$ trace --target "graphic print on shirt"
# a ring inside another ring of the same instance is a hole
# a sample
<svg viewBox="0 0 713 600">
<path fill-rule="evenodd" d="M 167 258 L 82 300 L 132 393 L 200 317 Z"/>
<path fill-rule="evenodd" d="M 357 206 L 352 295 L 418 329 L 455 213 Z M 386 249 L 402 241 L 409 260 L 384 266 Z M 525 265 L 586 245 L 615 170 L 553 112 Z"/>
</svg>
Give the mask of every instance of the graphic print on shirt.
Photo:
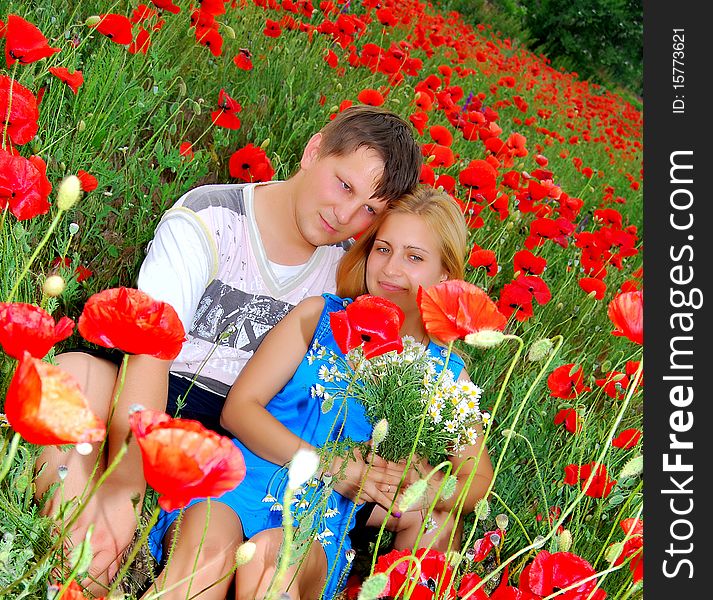
<svg viewBox="0 0 713 600">
<path fill-rule="evenodd" d="M 214 280 L 207 288 L 198 306 L 191 329 L 190 335 L 208 342 L 213 343 L 220 339 L 219 346 L 226 346 L 246 352 L 254 352 L 270 329 L 292 309 L 293 305 L 265 295 L 250 294 L 234 288 L 218 280 Z"/>
</svg>

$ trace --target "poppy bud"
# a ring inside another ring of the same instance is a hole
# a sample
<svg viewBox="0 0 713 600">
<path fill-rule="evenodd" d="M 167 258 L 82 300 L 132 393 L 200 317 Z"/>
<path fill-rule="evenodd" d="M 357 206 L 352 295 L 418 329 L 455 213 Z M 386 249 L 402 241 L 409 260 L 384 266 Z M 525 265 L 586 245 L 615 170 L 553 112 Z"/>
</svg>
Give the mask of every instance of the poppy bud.
<svg viewBox="0 0 713 600">
<path fill-rule="evenodd" d="M 558 536 L 558 551 L 563 552 L 568 552 L 572 545 L 572 534 L 568 529 L 564 529 Z"/>
<path fill-rule="evenodd" d="M 502 530 L 506 530 L 509 524 L 509 519 L 507 515 L 502 513 L 497 515 L 495 519 L 497 527 Z"/>
<path fill-rule="evenodd" d="M 231 39 L 236 39 L 236 34 L 234 29 L 230 26 L 224 23 L 221 24 L 225 31 L 226 36 Z"/>
<path fill-rule="evenodd" d="M 449 475 L 445 480 L 442 485 L 441 490 L 441 498 L 445 500 L 450 498 L 455 494 L 457 482 L 457 478 L 453 475 Z"/>
<path fill-rule="evenodd" d="M 265 149 L 269 146 L 271 140 L 269 139 L 271 138 L 267 138 L 260 144 L 260 148 L 264 150 Z"/>
<path fill-rule="evenodd" d="M 83 442 L 76 444 L 75 448 L 78 454 L 84 456 L 88 456 L 92 451 L 92 447 L 91 443 L 87 442 Z"/>
<path fill-rule="evenodd" d="M 252 542 L 248 541 L 240 545 L 236 551 L 235 558 L 235 564 L 239 567 L 244 565 L 250 562 L 254 556 L 257 548 L 256 544 Z"/>
<path fill-rule="evenodd" d="M 83 132 L 86 128 L 86 124 L 84 120 L 80 120 L 78 124 L 77 125 L 77 130 L 79 133 Z"/>
<path fill-rule="evenodd" d="M 625 464 L 620 473 L 619 479 L 623 480 L 632 477 L 636 477 L 640 475 L 643 471 L 643 456 L 639 455 L 631 459 Z"/>
<path fill-rule="evenodd" d="M 425 164 L 429 164 L 433 162 L 435 160 L 436 156 L 433 154 L 432 154 L 428 156 L 425 161 Z"/>
<path fill-rule="evenodd" d="M 383 595 L 383 592 L 387 586 L 389 581 L 388 576 L 384 573 L 375 573 L 364 581 L 358 596 L 358 600 L 375 600 Z"/>
<path fill-rule="evenodd" d="M 67 475 L 69 470 L 67 466 L 65 465 L 59 465 L 57 469 L 57 473 L 60 480 L 61 482 L 65 479 Z"/>
<path fill-rule="evenodd" d="M 488 349 L 497 346 L 504 340 L 505 336 L 501 331 L 493 330 L 483 330 L 473 333 L 467 334 L 464 339 L 465 342 L 470 345 L 482 349 Z"/>
<path fill-rule="evenodd" d="M 404 492 L 399 503 L 398 508 L 399 512 L 403 513 L 407 511 L 417 502 L 422 498 L 426 491 L 429 483 L 424 479 L 420 479 L 408 487 Z"/>
<path fill-rule="evenodd" d="M 43 293 L 47 296 L 52 297 L 56 297 L 62 294 L 66 286 L 64 279 L 58 275 L 53 275 L 48 277 L 47 277 L 43 285 Z"/>
<path fill-rule="evenodd" d="M 88 27 L 96 27 L 99 23 L 101 21 L 101 17 L 97 15 L 95 15 L 88 17 L 85 21 L 85 25 Z"/>
<path fill-rule="evenodd" d="M 79 179 L 76 175 L 69 175 L 62 180 L 59 187 L 57 199 L 57 205 L 59 210 L 63 211 L 67 210 L 76 204 L 81 194 L 81 183 Z"/>
<path fill-rule="evenodd" d="M 544 536 L 540 535 L 539 535 L 534 538 L 532 543 L 535 548 L 540 548 L 544 546 L 545 540 Z"/>
<path fill-rule="evenodd" d="M 377 422 L 373 429 L 372 435 L 372 439 L 375 449 L 383 442 L 386 437 L 388 433 L 388 422 L 386 419 L 382 419 L 378 422 Z"/>
<path fill-rule="evenodd" d="M 553 347 L 552 341 L 548 338 L 542 338 L 544 339 L 537 340 L 530 348 L 528 355 L 528 360 L 532 362 L 537 362 L 549 355 Z"/>
<path fill-rule="evenodd" d="M 70 235 L 75 235 L 79 230 L 79 226 L 77 223 L 73 222 L 68 227 Z"/>
<path fill-rule="evenodd" d="M 485 498 L 481 498 L 476 504 L 474 512 L 475 515 L 478 520 L 485 520 L 489 516 L 490 512 L 490 506 L 488 502 Z"/>
</svg>

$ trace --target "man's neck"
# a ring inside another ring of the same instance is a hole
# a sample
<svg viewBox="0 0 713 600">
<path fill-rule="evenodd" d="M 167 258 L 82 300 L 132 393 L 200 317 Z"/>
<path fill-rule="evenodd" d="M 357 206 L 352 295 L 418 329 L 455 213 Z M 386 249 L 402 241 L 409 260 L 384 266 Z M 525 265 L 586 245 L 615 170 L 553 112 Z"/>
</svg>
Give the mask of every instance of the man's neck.
<svg viewBox="0 0 713 600">
<path fill-rule="evenodd" d="M 254 190 L 254 213 L 259 233 L 268 259 L 278 264 L 287 265 L 298 265 L 307 262 L 314 252 L 316 248 L 305 241 L 300 232 L 295 219 L 294 193 L 292 180 L 287 180 L 264 186 L 256 186 Z"/>
</svg>

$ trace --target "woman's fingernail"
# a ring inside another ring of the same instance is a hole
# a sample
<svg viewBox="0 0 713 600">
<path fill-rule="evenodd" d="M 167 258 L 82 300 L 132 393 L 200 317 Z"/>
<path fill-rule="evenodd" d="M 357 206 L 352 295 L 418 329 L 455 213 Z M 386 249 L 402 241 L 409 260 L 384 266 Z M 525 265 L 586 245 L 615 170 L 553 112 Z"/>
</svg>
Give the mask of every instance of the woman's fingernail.
<svg viewBox="0 0 713 600">
<path fill-rule="evenodd" d="M 394 517 L 399 518 L 403 515 L 402 514 L 401 512 L 395 512 L 393 513 Z"/>
</svg>

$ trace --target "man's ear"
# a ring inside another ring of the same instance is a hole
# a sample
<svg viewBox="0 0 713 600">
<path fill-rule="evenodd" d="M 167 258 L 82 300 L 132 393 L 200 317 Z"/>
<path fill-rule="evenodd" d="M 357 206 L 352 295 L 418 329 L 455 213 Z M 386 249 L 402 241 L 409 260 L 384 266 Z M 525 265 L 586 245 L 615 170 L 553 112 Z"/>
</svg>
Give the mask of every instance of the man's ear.
<svg viewBox="0 0 713 600">
<path fill-rule="evenodd" d="M 318 132 L 312 136 L 305 146 L 300 164 L 302 169 L 308 168 L 317 158 L 318 156 L 322 138 L 322 134 Z"/>
</svg>

